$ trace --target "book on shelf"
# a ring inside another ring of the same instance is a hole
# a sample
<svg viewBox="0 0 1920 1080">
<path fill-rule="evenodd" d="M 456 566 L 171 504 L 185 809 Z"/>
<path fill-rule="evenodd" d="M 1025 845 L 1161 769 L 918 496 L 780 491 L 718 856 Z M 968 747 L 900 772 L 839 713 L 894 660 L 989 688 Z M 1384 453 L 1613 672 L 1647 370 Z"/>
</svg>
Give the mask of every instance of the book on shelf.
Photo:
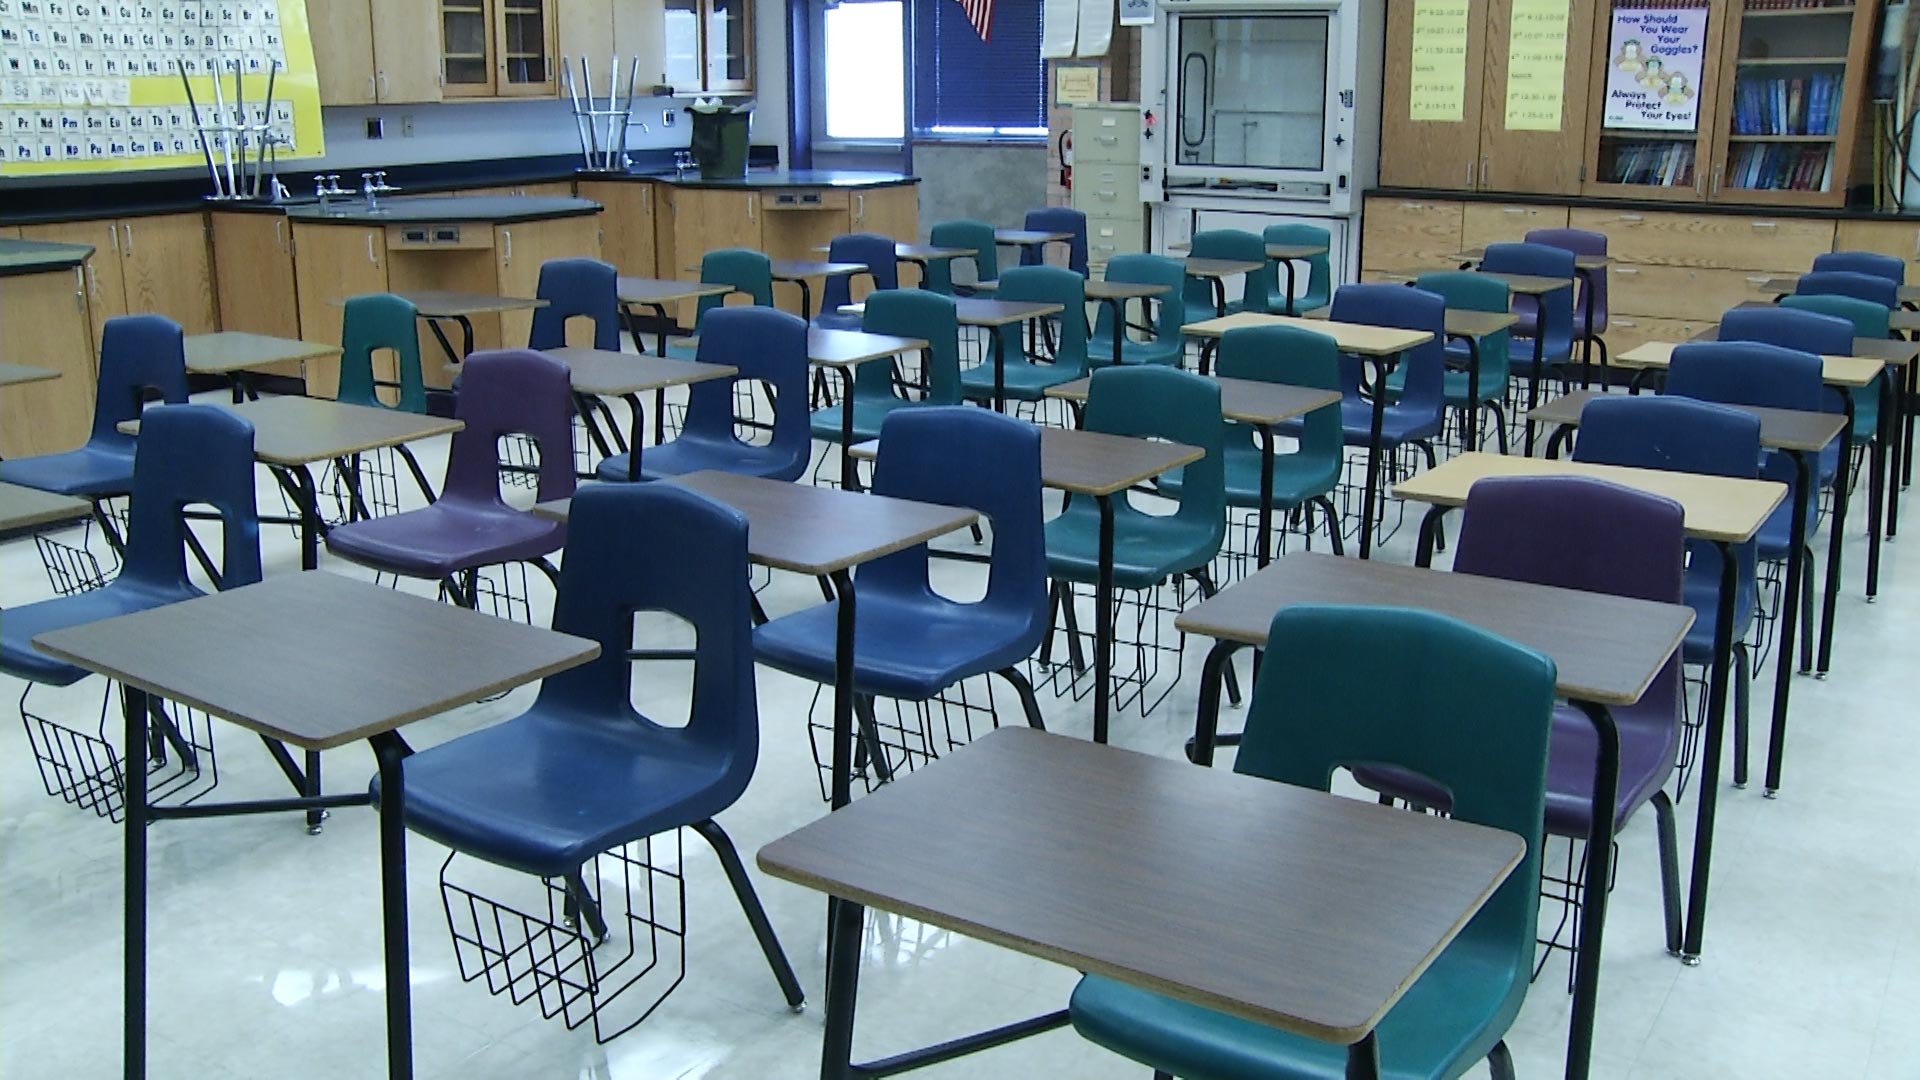
<svg viewBox="0 0 1920 1080">
<path fill-rule="evenodd" d="M 1608 180 L 1613 183 L 1653 186 L 1690 186 L 1693 180 L 1694 148 L 1692 143 L 1675 141 L 1641 141 L 1618 144 L 1615 148 Z"/>
<path fill-rule="evenodd" d="M 1725 171 L 1725 181 L 1729 186 L 1752 190 L 1826 191 L 1831 169 L 1832 149 L 1827 146 L 1801 146 L 1789 144 L 1742 144 L 1734 147 Z"/>
<path fill-rule="evenodd" d="M 1836 74 L 1817 74 L 1809 76 L 1764 78 L 1748 75 L 1737 80 L 1735 88 L 1734 134 L 1753 136 L 1832 135 L 1836 116 L 1833 104 L 1840 89 L 1841 76 Z"/>
<path fill-rule="evenodd" d="M 1747 11 L 1795 10 L 1813 10 L 1831 8 L 1844 8 L 1854 6 L 1855 0 L 1747 0 L 1743 8 Z"/>
</svg>

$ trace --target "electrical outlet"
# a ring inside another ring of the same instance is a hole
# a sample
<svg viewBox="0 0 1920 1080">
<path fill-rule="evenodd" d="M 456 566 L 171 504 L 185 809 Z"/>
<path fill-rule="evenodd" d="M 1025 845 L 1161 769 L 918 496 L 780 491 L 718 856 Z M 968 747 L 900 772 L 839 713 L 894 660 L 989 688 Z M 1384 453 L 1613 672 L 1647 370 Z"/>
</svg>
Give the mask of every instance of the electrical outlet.
<svg viewBox="0 0 1920 1080">
<path fill-rule="evenodd" d="M 678 110 L 669 108 L 664 110 L 662 114 L 662 127 L 673 127 L 677 120 Z"/>
<path fill-rule="evenodd" d="M 402 138 L 410 138 L 414 136 L 413 117 L 411 114 L 403 114 L 400 118 L 400 133 Z"/>
<path fill-rule="evenodd" d="M 366 118 L 366 138 L 370 140 L 378 140 L 384 138 L 384 122 L 382 118 L 376 116 Z"/>
</svg>

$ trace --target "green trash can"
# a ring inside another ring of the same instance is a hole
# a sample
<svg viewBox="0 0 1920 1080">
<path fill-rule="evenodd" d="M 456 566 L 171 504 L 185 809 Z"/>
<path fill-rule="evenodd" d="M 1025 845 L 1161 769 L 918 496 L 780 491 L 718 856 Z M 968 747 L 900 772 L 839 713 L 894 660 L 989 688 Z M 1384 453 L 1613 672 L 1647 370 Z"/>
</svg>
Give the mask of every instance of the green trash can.
<svg viewBox="0 0 1920 1080">
<path fill-rule="evenodd" d="M 728 179 L 745 177 L 747 164 L 751 113 L 747 111 L 727 111 L 709 112 L 689 110 L 692 120 L 690 150 L 703 179 Z"/>
</svg>

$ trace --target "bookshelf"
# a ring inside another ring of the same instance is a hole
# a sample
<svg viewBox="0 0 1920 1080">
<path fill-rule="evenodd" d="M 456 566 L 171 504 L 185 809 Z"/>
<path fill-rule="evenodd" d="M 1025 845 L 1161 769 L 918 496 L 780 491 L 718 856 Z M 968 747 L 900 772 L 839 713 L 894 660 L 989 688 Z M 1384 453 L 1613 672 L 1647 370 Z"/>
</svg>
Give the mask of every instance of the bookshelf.
<svg viewBox="0 0 1920 1080">
<path fill-rule="evenodd" d="M 1590 68 L 1591 132 L 1582 178 L 1581 195 L 1686 202 L 1702 201 L 1713 159 L 1712 123 L 1719 97 L 1719 41 L 1728 3 L 1741 0 L 1617 0 L 1598 5 L 1592 36 L 1594 55 Z"/>
</svg>

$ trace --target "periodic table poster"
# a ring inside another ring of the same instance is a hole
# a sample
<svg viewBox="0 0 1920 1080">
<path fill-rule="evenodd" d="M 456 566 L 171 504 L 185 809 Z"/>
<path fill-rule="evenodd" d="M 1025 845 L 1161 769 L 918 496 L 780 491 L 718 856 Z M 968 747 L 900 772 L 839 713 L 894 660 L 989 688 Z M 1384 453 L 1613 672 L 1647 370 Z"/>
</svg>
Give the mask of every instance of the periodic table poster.
<svg viewBox="0 0 1920 1080">
<path fill-rule="evenodd" d="M 314 158 L 324 153 L 318 87 L 304 0 L 0 0 L 0 174 L 15 176 L 110 172 L 207 166 L 181 69 L 185 68 L 201 125 L 267 127 L 278 141 L 278 159 Z M 220 135 L 208 139 L 216 161 L 224 164 Z M 276 64 L 271 112 L 267 104 L 268 79 Z M 257 153 L 258 135 L 249 135 L 249 160 Z"/>
</svg>

